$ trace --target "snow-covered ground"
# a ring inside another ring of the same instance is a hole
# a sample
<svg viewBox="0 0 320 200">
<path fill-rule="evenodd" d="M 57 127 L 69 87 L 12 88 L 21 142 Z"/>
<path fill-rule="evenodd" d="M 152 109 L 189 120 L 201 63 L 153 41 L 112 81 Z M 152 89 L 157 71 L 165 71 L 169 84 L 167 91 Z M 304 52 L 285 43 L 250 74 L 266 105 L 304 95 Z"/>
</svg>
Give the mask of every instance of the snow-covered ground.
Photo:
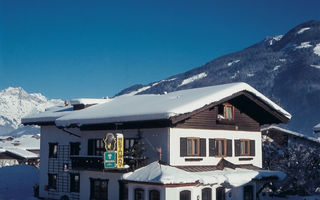
<svg viewBox="0 0 320 200">
<path fill-rule="evenodd" d="M 38 184 L 39 176 L 39 169 L 36 168 L 28 165 L 14 165 L 16 166 L 12 166 L 0 168 L 0 200 L 37 200 L 37 199 L 33 197 L 33 185 Z"/>
</svg>

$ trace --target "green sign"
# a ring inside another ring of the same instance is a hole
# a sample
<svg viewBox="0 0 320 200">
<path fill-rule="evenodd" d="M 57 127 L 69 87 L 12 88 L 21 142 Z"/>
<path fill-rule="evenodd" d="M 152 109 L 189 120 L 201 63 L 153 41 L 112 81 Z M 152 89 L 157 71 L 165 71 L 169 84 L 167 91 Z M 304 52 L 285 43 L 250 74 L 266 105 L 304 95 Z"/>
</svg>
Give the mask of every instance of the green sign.
<svg viewBox="0 0 320 200">
<path fill-rule="evenodd" d="M 116 166 L 116 153 L 114 152 L 105 152 L 104 155 L 104 168 L 115 168 Z"/>
<path fill-rule="evenodd" d="M 106 161 L 109 162 L 107 161 L 111 162 L 111 161 L 115 162 L 116 160 L 116 153 L 114 152 L 106 152 L 104 153 L 104 157 L 105 163 Z"/>
</svg>

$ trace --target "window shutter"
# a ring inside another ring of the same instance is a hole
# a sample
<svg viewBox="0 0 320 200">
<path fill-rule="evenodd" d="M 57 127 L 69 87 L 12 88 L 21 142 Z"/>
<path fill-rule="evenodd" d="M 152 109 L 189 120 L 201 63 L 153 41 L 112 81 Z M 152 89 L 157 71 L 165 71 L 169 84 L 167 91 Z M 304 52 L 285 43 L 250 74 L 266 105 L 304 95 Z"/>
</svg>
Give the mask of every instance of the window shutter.
<svg viewBox="0 0 320 200">
<path fill-rule="evenodd" d="M 255 140 L 250 140 L 250 156 L 255 156 Z"/>
<path fill-rule="evenodd" d="M 227 140 L 227 156 L 232 157 L 232 140 Z"/>
<path fill-rule="evenodd" d="M 201 138 L 200 141 L 200 156 L 202 157 L 206 157 L 206 139 L 205 138 Z"/>
<path fill-rule="evenodd" d="M 187 156 L 187 138 L 180 138 L 180 157 L 184 157 Z"/>
<path fill-rule="evenodd" d="M 235 156 L 240 156 L 240 140 L 235 140 Z"/>
<path fill-rule="evenodd" d="M 88 142 L 88 155 L 93 155 L 94 151 L 93 153 L 93 150 L 95 144 L 95 140 L 93 139 L 89 139 Z"/>
<path fill-rule="evenodd" d="M 216 156 L 217 154 L 217 150 L 215 144 L 215 139 L 209 139 L 209 156 Z"/>
</svg>

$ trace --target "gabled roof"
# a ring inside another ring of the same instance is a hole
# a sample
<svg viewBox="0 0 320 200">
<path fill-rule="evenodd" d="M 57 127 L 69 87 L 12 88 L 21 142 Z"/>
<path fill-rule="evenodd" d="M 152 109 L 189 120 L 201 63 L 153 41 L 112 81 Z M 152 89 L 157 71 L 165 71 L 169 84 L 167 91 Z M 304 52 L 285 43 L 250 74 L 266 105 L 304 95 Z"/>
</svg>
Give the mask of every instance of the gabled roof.
<svg viewBox="0 0 320 200">
<path fill-rule="evenodd" d="M 198 110 L 215 102 L 226 100 L 230 97 L 239 96 L 238 100 L 242 101 L 241 97 L 244 96 L 241 92 L 245 92 L 245 98 L 251 98 L 250 102 L 255 101 L 254 105 L 259 105 L 253 108 L 256 113 L 257 107 L 263 107 L 262 111 L 268 109 L 269 114 L 272 109 L 272 113 L 270 115 L 274 116 L 274 123 L 287 122 L 292 116 L 286 111 L 246 83 L 232 83 L 228 84 L 193 89 L 183 90 L 160 95 L 148 94 L 149 95 L 120 96 L 109 100 L 108 102 L 92 106 L 85 109 L 71 112 L 59 117 L 55 119 L 55 124 L 60 127 L 78 126 L 98 124 L 118 123 L 157 120 L 168 120 Z M 24 122 L 37 123 L 37 115 L 32 119 L 30 118 L 22 120 Z M 241 107 L 242 103 L 238 101 L 234 102 Z M 39 121 L 43 121 L 40 116 Z M 261 123 L 265 123 L 263 120 Z"/>
</svg>

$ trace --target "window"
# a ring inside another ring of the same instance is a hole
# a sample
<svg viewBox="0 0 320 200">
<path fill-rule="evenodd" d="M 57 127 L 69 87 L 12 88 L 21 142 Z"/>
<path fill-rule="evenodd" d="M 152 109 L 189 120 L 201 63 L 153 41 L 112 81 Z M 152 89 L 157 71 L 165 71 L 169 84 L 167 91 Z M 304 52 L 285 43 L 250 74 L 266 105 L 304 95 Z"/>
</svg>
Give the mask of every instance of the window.
<svg viewBox="0 0 320 200">
<path fill-rule="evenodd" d="M 70 192 L 74 192 L 79 193 L 80 189 L 80 176 L 79 174 L 71 173 L 70 174 Z"/>
<path fill-rule="evenodd" d="M 57 174 L 48 174 L 48 189 L 56 189 L 57 178 Z"/>
<path fill-rule="evenodd" d="M 59 143 L 49 143 L 49 158 L 57 158 L 58 144 Z"/>
<path fill-rule="evenodd" d="M 138 139 L 132 138 L 125 138 L 124 141 L 124 151 L 128 151 L 132 150 L 132 149 L 136 143 Z"/>
<path fill-rule="evenodd" d="M 216 190 L 216 200 L 225 200 L 225 188 L 223 187 L 218 187 Z"/>
<path fill-rule="evenodd" d="M 199 138 L 187 138 L 187 156 L 199 156 Z"/>
<path fill-rule="evenodd" d="M 183 190 L 185 191 L 181 191 L 180 194 L 180 200 L 191 200 L 191 192 L 188 190 Z"/>
<path fill-rule="evenodd" d="M 243 195 L 244 193 L 244 198 L 242 199 L 247 200 L 253 200 L 254 198 L 253 187 L 252 185 L 248 185 L 244 187 L 244 191 Z"/>
<path fill-rule="evenodd" d="M 220 157 L 226 156 L 226 139 L 217 139 L 215 140 L 216 144 L 215 144 L 217 152 L 216 156 L 222 156 Z"/>
<path fill-rule="evenodd" d="M 249 156 L 250 154 L 250 140 L 243 139 L 241 140 L 240 141 L 240 155 L 243 156 Z"/>
<path fill-rule="evenodd" d="M 218 110 L 218 119 L 234 120 L 234 107 L 230 104 L 222 104 L 224 105 L 219 105 Z"/>
<path fill-rule="evenodd" d="M 140 188 L 136 188 L 135 191 L 135 193 L 134 200 L 144 200 L 145 199 L 144 196 L 144 190 Z"/>
<path fill-rule="evenodd" d="M 104 143 L 102 139 L 89 139 L 88 142 L 88 155 L 102 156 L 105 151 L 105 148 Z"/>
<path fill-rule="evenodd" d="M 157 190 L 151 190 L 149 193 L 149 200 L 160 200 L 160 192 Z"/>
<path fill-rule="evenodd" d="M 235 156 L 255 156 L 255 140 L 243 139 L 238 139 L 240 140 L 235 140 Z"/>
<path fill-rule="evenodd" d="M 210 188 L 206 188 L 202 189 L 202 200 L 212 200 L 212 189 Z"/>
<path fill-rule="evenodd" d="M 98 179 L 92 179 L 91 177 L 90 182 L 90 200 L 108 200 L 108 180 Z"/>
<path fill-rule="evenodd" d="M 127 184 L 120 180 L 119 181 L 119 196 L 120 198 L 118 199 L 123 200 L 128 200 L 128 188 Z"/>
<path fill-rule="evenodd" d="M 78 142 L 71 142 L 70 145 L 70 155 L 79 155 L 80 151 L 80 143 Z"/>
</svg>

